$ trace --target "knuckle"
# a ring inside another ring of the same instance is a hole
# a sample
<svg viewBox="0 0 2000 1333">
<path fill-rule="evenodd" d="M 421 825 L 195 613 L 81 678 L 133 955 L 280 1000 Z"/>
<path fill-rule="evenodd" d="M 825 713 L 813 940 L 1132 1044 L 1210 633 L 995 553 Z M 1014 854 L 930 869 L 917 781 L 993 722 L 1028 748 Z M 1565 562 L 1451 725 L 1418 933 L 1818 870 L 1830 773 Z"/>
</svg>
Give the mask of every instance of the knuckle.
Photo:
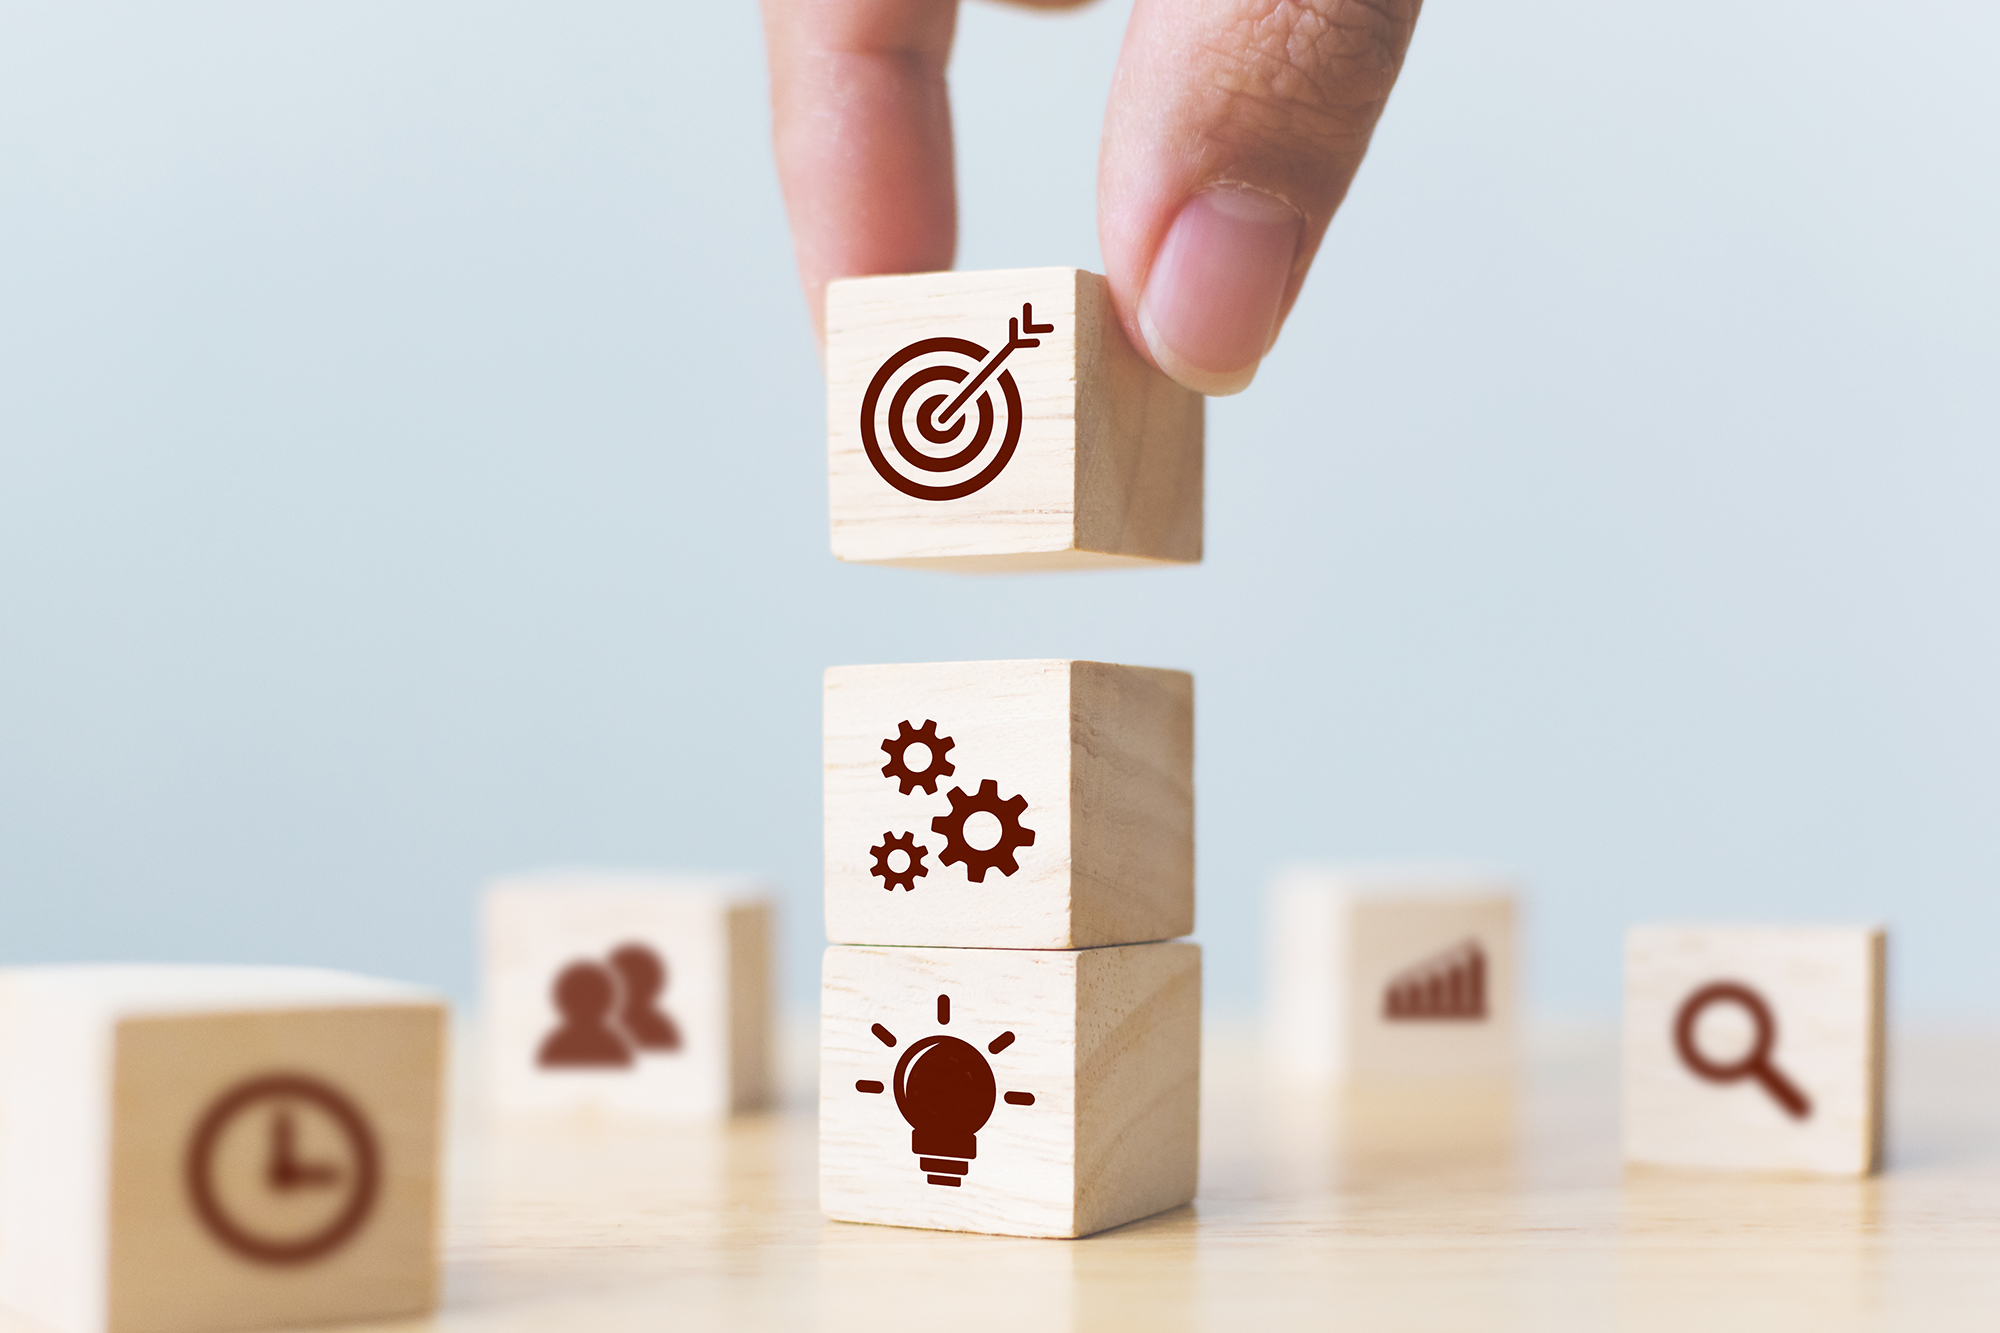
<svg viewBox="0 0 2000 1333">
<path fill-rule="evenodd" d="M 1229 120 L 1253 135 L 1305 139 L 1333 152 L 1358 144 L 1364 145 L 1395 81 L 1420 5 L 1414 0 L 1252 0 L 1209 43 L 1217 72 L 1214 90 L 1229 102 Z"/>
</svg>

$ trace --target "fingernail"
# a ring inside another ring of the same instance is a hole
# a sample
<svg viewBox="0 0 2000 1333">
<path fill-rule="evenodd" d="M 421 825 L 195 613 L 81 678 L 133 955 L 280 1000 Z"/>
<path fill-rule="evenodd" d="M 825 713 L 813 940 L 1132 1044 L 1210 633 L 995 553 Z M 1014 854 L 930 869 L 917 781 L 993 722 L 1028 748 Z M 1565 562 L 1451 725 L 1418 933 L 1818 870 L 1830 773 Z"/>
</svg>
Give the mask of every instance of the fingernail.
<svg viewBox="0 0 2000 1333">
<path fill-rule="evenodd" d="M 1264 191 L 1242 186 L 1218 186 L 1197 195 L 1184 206 L 1170 228 L 1141 297 L 1138 314 L 1141 330 L 1156 361 L 1173 379 L 1206 395 L 1236 394 L 1248 386 L 1271 343 L 1303 229 L 1303 218 L 1290 204 Z"/>
</svg>

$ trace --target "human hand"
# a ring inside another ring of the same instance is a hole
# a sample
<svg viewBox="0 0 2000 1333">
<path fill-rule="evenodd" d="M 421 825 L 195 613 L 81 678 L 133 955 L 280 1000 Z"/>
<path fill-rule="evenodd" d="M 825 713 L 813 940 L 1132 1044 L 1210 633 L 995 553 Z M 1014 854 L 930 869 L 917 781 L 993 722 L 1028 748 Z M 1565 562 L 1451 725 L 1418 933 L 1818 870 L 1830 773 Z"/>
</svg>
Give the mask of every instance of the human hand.
<svg viewBox="0 0 2000 1333">
<path fill-rule="evenodd" d="M 1113 299 L 1127 336 L 1154 364 L 1185 386 L 1207 394 L 1231 394 L 1248 386 L 1296 298 L 1319 244 L 1364 155 L 1407 48 L 1422 0 L 1135 0 L 1111 93 L 1099 157 L 1099 230 Z M 776 155 L 803 284 L 817 324 L 827 281 L 846 276 L 948 269 L 955 249 L 956 211 L 946 70 L 958 0 L 762 0 L 771 73 Z M 1018 0 L 1033 7 L 1070 7 L 1073 0 Z"/>
</svg>

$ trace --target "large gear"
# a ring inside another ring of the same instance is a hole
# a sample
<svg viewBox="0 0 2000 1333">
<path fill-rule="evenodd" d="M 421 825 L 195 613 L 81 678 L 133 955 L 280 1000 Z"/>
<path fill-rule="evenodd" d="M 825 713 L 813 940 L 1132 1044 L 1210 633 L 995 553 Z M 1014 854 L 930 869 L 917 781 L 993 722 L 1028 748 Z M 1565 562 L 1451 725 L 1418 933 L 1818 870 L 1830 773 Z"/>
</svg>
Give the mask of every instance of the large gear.
<svg viewBox="0 0 2000 1333">
<path fill-rule="evenodd" d="M 883 844 L 869 849 L 876 860 L 869 874 L 884 879 L 884 889 L 890 891 L 900 887 L 906 891 L 914 890 L 914 879 L 927 876 L 928 870 L 924 863 L 926 848 L 916 842 L 912 833 L 894 834 L 885 831 Z M 908 859 L 907 867 L 900 871 L 894 869 L 889 862 L 890 855 L 899 850 L 905 853 Z"/>
<path fill-rule="evenodd" d="M 1001 800 L 995 779 L 982 780 L 975 795 L 956 787 L 947 794 L 952 807 L 951 813 L 933 818 L 932 830 L 945 836 L 946 846 L 939 859 L 942 864 L 962 863 L 969 881 L 982 884 L 988 870 L 999 869 L 1004 876 L 1012 876 L 1020 869 L 1013 853 L 1021 847 L 1034 845 L 1036 834 L 1018 822 L 1028 805 L 1022 794 Z M 972 848 L 963 835 L 966 819 L 981 812 L 993 815 L 1001 825 L 1000 839 L 989 849 Z"/>
<path fill-rule="evenodd" d="M 890 758 L 881 771 L 883 775 L 898 782 L 902 795 L 909 795 L 920 786 L 926 794 L 935 795 L 938 779 L 955 773 L 955 765 L 945 756 L 955 743 L 951 737 L 939 737 L 935 720 L 927 720 L 921 728 L 914 728 L 906 719 L 899 723 L 899 735 L 881 742 L 880 747 Z M 911 770 L 906 764 L 908 749 L 915 744 L 923 744 L 931 755 L 927 767 L 920 772 Z"/>
</svg>

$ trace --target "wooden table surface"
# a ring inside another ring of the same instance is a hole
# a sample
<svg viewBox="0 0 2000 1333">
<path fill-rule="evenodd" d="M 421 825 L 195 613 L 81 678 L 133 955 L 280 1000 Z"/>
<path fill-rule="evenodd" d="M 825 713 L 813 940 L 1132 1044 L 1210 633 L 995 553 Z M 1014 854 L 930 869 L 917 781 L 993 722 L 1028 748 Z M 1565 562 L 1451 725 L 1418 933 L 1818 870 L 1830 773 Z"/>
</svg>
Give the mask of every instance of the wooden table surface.
<svg viewBox="0 0 2000 1333">
<path fill-rule="evenodd" d="M 798 1053 L 787 1107 L 728 1125 L 649 1134 L 612 1127 L 485 1126 L 468 1106 L 455 1147 L 445 1311 L 406 1327 L 448 1330 L 933 1329 L 1695 1329 L 2000 1328 L 2000 1034 L 1907 1034 L 1893 1046 L 1890 1169 L 1870 1181 L 1759 1178 L 1622 1170 L 1617 1153 L 1617 1054 L 1611 1029 L 1539 1033 L 1514 1094 L 1355 1098 L 1284 1090 L 1262 1070 L 1248 1026 L 1211 1025 L 1205 1040 L 1202 1184 L 1196 1204 L 1083 1241 L 1025 1240 L 830 1223 L 817 1214 L 809 1047 Z"/>
</svg>

